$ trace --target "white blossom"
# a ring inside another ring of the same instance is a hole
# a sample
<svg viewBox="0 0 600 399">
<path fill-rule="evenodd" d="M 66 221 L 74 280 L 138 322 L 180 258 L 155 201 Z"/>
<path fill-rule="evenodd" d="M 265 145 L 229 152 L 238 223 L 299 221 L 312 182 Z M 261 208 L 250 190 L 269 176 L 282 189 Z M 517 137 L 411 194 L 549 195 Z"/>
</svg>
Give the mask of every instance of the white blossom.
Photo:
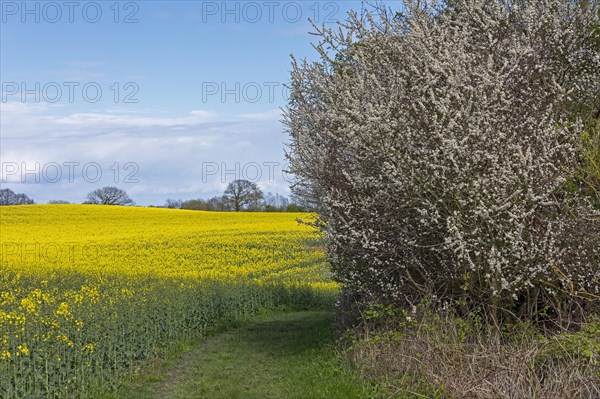
<svg viewBox="0 0 600 399">
<path fill-rule="evenodd" d="M 298 177 L 293 191 L 318 203 L 319 226 L 325 231 L 337 278 L 353 290 L 373 299 L 402 298 L 411 304 L 434 292 L 443 292 L 449 297 L 440 299 L 440 303 L 467 295 L 474 302 L 485 303 L 490 297 L 513 301 L 538 289 L 550 297 L 569 287 L 598 293 L 600 269 L 600 216 L 583 197 L 565 192 L 565 183 L 579 164 L 578 139 L 583 126 L 577 110 L 600 107 L 600 50 L 588 42 L 592 24 L 598 23 L 597 2 L 580 8 L 562 0 L 474 0 L 421 2 L 406 0 L 402 18 L 390 11 L 364 15 L 351 14 L 340 30 L 318 29 L 321 41 L 316 47 L 322 58 L 319 63 L 293 62 L 290 102 L 284 118 L 291 137 L 289 158 L 292 172 Z"/>
</svg>

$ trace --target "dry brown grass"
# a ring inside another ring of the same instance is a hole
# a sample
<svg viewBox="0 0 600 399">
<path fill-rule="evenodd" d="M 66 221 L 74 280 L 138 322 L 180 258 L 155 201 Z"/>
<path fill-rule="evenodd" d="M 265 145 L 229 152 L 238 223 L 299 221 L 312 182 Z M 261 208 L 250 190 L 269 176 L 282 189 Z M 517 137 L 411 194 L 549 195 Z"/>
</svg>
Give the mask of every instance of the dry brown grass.
<svg viewBox="0 0 600 399">
<path fill-rule="evenodd" d="M 349 353 L 351 361 L 365 374 L 388 383 L 398 389 L 396 397 L 406 397 L 406 392 L 412 392 L 414 397 L 481 399 L 600 399 L 600 364 L 579 354 L 572 355 L 566 351 L 560 356 L 550 356 L 546 348 L 557 341 L 543 340 L 524 336 L 510 342 L 498 334 L 486 334 L 475 332 L 465 340 L 452 324 L 446 325 L 436 323 L 435 328 L 416 326 L 401 333 L 381 333 L 374 337 L 367 334 L 353 345 Z M 423 387 L 431 387 L 423 391 Z"/>
</svg>

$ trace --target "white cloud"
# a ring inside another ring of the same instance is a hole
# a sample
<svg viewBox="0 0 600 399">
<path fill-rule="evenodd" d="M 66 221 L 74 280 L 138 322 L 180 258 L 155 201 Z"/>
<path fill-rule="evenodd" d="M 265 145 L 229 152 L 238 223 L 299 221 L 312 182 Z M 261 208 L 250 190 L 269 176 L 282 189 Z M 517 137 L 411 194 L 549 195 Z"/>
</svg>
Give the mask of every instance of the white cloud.
<svg viewBox="0 0 600 399">
<path fill-rule="evenodd" d="M 284 138 L 279 110 L 237 115 L 225 115 L 206 110 L 194 110 L 183 116 L 168 116 L 163 112 L 142 109 L 137 112 L 122 112 L 116 108 L 102 112 L 80 113 L 58 115 L 56 109 L 43 104 L 2 103 L 0 129 L 0 156 L 3 164 L 17 165 L 20 170 L 7 176 L 4 172 L 2 185 L 30 195 L 38 202 L 45 202 L 51 199 L 63 199 L 75 202 L 82 202 L 86 193 L 101 185 L 116 185 L 126 189 L 139 204 L 162 204 L 167 197 L 184 199 L 213 196 L 222 192 L 228 182 L 237 178 L 244 178 L 245 166 L 252 163 L 260 165 L 261 173 L 259 185 L 268 191 L 286 193 L 288 184 L 280 172 L 284 164 L 282 142 Z M 49 182 L 42 177 L 44 167 L 52 163 L 61 164 L 63 179 L 56 183 Z M 100 180 L 86 178 L 82 170 L 91 163 L 100 166 L 102 175 Z M 77 162 L 73 184 L 65 181 L 69 170 L 65 162 Z M 27 174 L 23 180 L 24 167 L 29 170 L 37 168 L 41 183 L 34 184 L 34 174 Z M 126 182 L 125 178 L 134 170 L 124 168 L 127 164 L 135 166 L 134 182 Z M 276 168 L 273 178 L 269 179 L 269 168 Z"/>
<path fill-rule="evenodd" d="M 38 104 L 31 104 L 19 102 L 16 103 L 2 102 L 0 104 L 0 114 L 3 118 L 12 115 L 19 114 L 17 115 L 36 113 L 42 112 L 48 110 L 48 105 L 44 103 Z"/>
<path fill-rule="evenodd" d="M 168 118 L 130 116 L 130 114 L 123 114 L 79 113 L 56 119 L 57 124 L 80 125 L 86 126 L 92 124 L 96 124 L 116 126 L 133 126 L 137 127 L 158 126 L 163 126 L 165 127 L 183 125 L 191 125 L 209 122 L 215 120 L 217 114 L 207 111 L 192 111 L 189 116 L 181 118 Z"/>
<path fill-rule="evenodd" d="M 274 110 L 266 111 L 267 112 L 241 114 L 240 116 L 245 119 L 256 120 L 261 120 L 265 121 L 272 120 L 277 121 L 281 120 L 282 116 L 282 112 L 279 108 Z"/>
</svg>

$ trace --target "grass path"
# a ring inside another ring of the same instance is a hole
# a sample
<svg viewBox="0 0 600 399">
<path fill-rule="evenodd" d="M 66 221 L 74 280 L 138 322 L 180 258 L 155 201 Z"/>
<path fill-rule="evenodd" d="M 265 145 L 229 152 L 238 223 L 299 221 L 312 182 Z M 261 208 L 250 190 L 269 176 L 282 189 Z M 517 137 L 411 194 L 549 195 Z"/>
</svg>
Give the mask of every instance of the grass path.
<svg viewBox="0 0 600 399">
<path fill-rule="evenodd" d="M 151 372 L 140 376 L 119 390 L 116 397 L 136 399 L 185 399 L 204 398 L 217 399 L 320 398 L 335 399 L 368 398 L 375 397 L 379 388 L 359 378 L 341 364 L 335 350 L 335 340 L 331 313 L 322 311 L 303 311 L 298 312 L 270 314 L 231 330 L 214 335 L 195 343 L 188 343 L 181 347 L 173 357 L 164 361 Z"/>
</svg>

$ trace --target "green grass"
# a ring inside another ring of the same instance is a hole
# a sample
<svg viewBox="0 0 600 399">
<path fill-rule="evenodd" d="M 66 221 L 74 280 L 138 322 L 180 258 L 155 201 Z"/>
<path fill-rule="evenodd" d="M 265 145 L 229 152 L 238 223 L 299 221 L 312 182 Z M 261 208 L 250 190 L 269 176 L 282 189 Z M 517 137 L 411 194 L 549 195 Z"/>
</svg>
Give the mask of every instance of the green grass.
<svg viewBox="0 0 600 399">
<path fill-rule="evenodd" d="M 166 358 L 155 364 L 124 385 L 110 397 L 134 399 L 183 399 L 206 398 L 216 399 L 255 398 L 325 398 L 329 399 L 372 398 L 384 395 L 384 389 L 364 379 L 358 377 L 342 363 L 340 356 L 336 353 L 332 314 L 326 311 L 300 311 L 296 312 L 263 315 L 235 328 L 220 332 L 199 341 L 182 343 Z"/>
</svg>

